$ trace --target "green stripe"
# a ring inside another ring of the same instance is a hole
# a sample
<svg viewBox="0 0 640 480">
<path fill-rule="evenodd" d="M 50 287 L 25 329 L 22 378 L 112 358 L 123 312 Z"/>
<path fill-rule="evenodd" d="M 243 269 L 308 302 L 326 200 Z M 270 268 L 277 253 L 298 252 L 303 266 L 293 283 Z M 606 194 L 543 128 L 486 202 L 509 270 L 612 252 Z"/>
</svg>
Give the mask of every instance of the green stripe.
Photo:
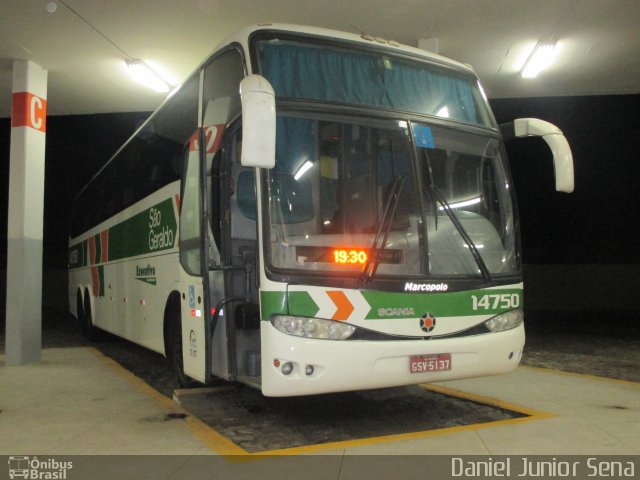
<svg viewBox="0 0 640 480">
<path fill-rule="evenodd" d="M 109 230 L 109 261 L 112 261 L 165 250 L 173 248 L 177 237 L 177 226 L 172 199 L 170 198 L 116 225 Z"/>
<path fill-rule="evenodd" d="M 496 315 L 511 310 L 516 306 L 523 307 L 523 290 L 518 288 L 502 288 L 504 289 L 478 290 L 444 293 L 420 293 L 365 291 L 361 292 L 371 309 L 365 318 L 369 320 L 401 318 L 416 318 L 426 313 L 430 313 L 437 317 L 486 315 Z M 320 308 L 306 291 L 289 292 L 288 297 L 286 292 L 265 292 L 261 292 L 262 318 L 267 320 L 271 314 L 287 314 L 314 317 Z M 398 309 L 398 314 L 379 314 L 379 309 Z M 413 314 L 408 312 L 413 308 Z"/>
<path fill-rule="evenodd" d="M 172 198 L 169 198 L 125 220 L 109 229 L 108 261 L 114 261 L 136 256 L 158 252 L 174 248 L 178 234 L 177 229 L 177 221 Z M 70 262 L 70 269 L 88 265 L 88 242 L 85 240 L 75 245 L 71 246 L 69 250 Z M 102 250 L 101 237 L 98 233 L 94 238 L 96 247 L 94 264 L 100 264 Z M 71 259 L 78 259 L 72 263 Z"/>
<path fill-rule="evenodd" d="M 378 309 L 399 308 L 413 308 L 416 314 L 410 318 L 427 313 L 431 313 L 436 316 L 460 316 L 483 315 L 488 314 L 495 315 L 514 309 L 511 305 L 511 295 L 515 295 L 517 299 L 517 305 L 522 307 L 522 289 L 497 289 L 493 290 L 480 290 L 444 293 L 426 294 L 412 293 L 378 292 L 368 291 L 362 292 L 364 297 L 372 308 L 366 318 L 371 319 L 379 318 Z M 473 296 L 476 296 L 476 304 L 486 295 L 489 295 L 488 308 L 480 307 L 474 310 Z M 501 303 L 500 295 L 507 295 Z M 392 316 L 384 318 L 395 318 Z"/>
<path fill-rule="evenodd" d="M 288 314 L 286 292 L 262 291 L 260 295 L 261 301 L 261 315 L 263 319 L 268 319 L 271 314 Z M 310 296 L 305 292 L 300 292 L 305 294 L 310 300 Z"/>
<path fill-rule="evenodd" d="M 290 311 L 297 315 L 314 316 L 319 312 L 319 308 L 308 293 L 303 291 L 297 291 L 295 292 L 289 292 L 289 297 L 288 295 Z M 306 312 L 304 313 L 297 313 L 299 312 Z"/>
</svg>

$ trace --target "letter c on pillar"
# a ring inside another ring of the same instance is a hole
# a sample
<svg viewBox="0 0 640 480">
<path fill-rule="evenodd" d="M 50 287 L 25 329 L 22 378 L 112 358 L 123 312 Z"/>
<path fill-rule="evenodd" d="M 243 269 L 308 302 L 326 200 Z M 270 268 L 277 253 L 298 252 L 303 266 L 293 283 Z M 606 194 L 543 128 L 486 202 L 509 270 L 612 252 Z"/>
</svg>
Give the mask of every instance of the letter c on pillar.
<svg viewBox="0 0 640 480">
<path fill-rule="evenodd" d="M 28 127 L 42 132 L 46 132 L 46 99 L 41 98 L 29 92 L 19 92 L 13 94 L 12 127 Z"/>
</svg>

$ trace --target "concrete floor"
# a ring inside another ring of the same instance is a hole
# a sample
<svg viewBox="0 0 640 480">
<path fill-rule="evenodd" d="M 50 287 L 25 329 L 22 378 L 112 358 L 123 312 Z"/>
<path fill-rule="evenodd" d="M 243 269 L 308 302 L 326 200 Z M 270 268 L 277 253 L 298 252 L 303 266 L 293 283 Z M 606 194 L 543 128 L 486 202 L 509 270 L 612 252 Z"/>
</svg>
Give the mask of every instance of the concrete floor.
<svg viewBox="0 0 640 480">
<path fill-rule="evenodd" d="M 90 347 L 44 348 L 42 363 L 34 365 L 0 367 L 0 455 L 90 455 L 94 454 L 153 455 L 241 455 L 242 450 L 110 359 Z M 530 413 L 529 417 L 507 421 L 356 441 L 348 441 L 285 452 L 270 452 L 293 454 L 319 452 L 340 458 L 346 455 L 609 455 L 640 455 L 640 384 L 523 366 L 512 375 L 450 382 L 434 387 L 474 399 L 522 408 Z M 174 460 L 163 464 L 167 471 L 157 470 L 152 478 L 171 478 L 175 471 L 190 462 Z"/>
<path fill-rule="evenodd" d="M 267 474 L 273 466 L 285 469 L 289 478 L 295 478 L 295 471 L 307 478 L 363 478 L 363 467 L 377 473 L 388 472 L 390 478 L 412 478 L 410 464 L 415 468 L 415 478 L 423 478 L 425 455 L 634 455 L 640 454 L 640 383 L 521 365 L 515 373 L 503 376 L 448 382 L 427 387 L 435 391 L 526 413 L 527 417 L 498 421 L 315 445 L 285 450 L 268 450 L 267 455 L 287 455 L 281 459 L 264 458 L 264 454 L 252 456 L 110 358 L 88 345 L 44 349 L 41 364 L 4 367 L 4 357 L 0 353 L 0 455 L 37 455 L 41 458 L 74 455 L 155 455 L 147 457 L 73 457 L 75 471 L 68 478 L 191 478 L 203 469 L 224 473 L 220 478 L 286 478 L 280 473 Z M 0 465 L 0 479 L 6 472 L 5 467 Z M 321 464 L 317 457 L 300 454 L 320 454 Z M 433 457 L 441 463 L 449 459 Z M 375 459 L 387 459 L 381 464 Z"/>
</svg>

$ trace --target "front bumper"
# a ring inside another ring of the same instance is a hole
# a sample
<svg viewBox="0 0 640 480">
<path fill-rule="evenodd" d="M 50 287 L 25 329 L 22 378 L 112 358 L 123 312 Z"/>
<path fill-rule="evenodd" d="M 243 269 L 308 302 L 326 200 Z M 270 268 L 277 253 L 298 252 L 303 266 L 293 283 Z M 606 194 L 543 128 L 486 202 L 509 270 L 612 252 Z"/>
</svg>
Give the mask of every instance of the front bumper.
<svg viewBox="0 0 640 480">
<path fill-rule="evenodd" d="M 261 325 L 262 377 L 262 393 L 266 396 L 293 396 L 381 388 L 500 374 L 514 371 L 520 362 L 525 340 L 524 324 L 508 331 L 463 337 L 420 340 L 359 341 L 340 341 L 311 339 L 292 336 L 276 330 L 270 322 L 262 321 Z M 424 373 L 409 373 L 410 356 L 451 353 L 452 370 Z M 293 369 L 289 375 L 284 375 L 281 368 L 274 365 L 275 358 L 282 365 L 289 362 L 293 364 Z M 313 373 L 309 376 L 306 371 L 307 366 L 313 367 Z"/>
</svg>

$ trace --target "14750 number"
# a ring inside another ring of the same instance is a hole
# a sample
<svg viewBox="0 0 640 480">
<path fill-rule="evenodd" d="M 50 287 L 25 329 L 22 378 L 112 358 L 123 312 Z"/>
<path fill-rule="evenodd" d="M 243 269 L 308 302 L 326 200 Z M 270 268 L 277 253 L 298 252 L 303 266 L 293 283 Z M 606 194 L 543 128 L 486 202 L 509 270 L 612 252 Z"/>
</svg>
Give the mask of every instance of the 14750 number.
<svg viewBox="0 0 640 480">
<path fill-rule="evenodd" d="M 520 295 L 513 293 L 515 294 L 489 294 L 480 296 L 472 295 L 472 308 L 474 311 L 481 310 L 505 310 L 518 308 L 520 305 Z"/>
</svg>

